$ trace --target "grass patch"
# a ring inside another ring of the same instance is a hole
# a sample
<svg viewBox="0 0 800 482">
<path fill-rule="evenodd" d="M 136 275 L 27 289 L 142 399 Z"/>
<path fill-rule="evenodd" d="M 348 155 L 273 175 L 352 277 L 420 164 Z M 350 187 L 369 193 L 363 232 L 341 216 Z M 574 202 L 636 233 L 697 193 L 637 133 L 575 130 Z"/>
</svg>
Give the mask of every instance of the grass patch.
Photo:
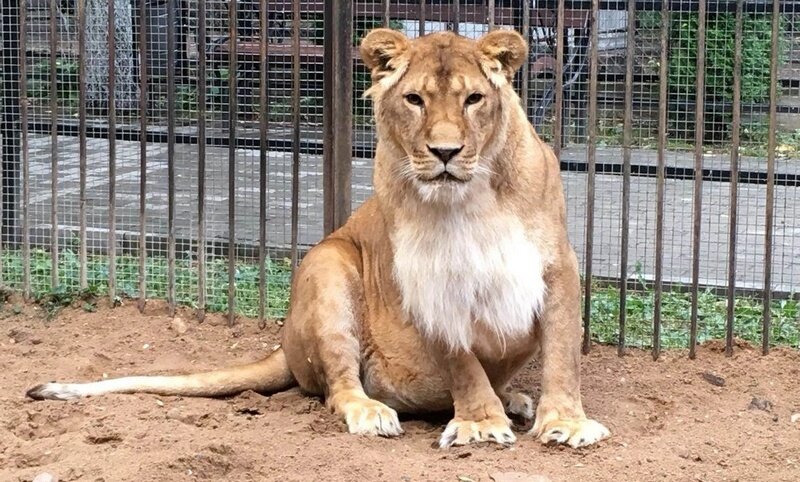
<svg viewBox="0 0 800 482">
<path fill-rule="evenodd" d="M 88 288 L 81 291 L 79 283 L 79 255 L 70 249 L 60 252 L 58 269 L 60 285 L 51 290 L 51 258 L 48 252 L 41 250 L 31 250 L 31 282 L 32 298 L 41 303 L 52 314 L 60 307 L 83 301 L 87 310 L 93 309 L 92 297 L 104 296 L 107 291 L 109 270 L 107 256 L 94 255 L 88 256 L 87 267 Z M 288 298 L 291 270 L 288 261 L 266 260 L 266 313 L 269 318 L 283 318 L 288 307 Z M 235 305 L 237 314 L 249 317 L 257 317 L 259 305 L 259 268 L 257 263 L 241 262 L 236 265 L 234 277 L 236 289 Z M 213 312 L 223 312 L 228 310 L 228 262 L 224 259 L 211 259 L 207 264 L 207 310 Z M 177 304 L 196 307 L 198 298 L 197 261 L 178 258 L 175 271 Z M 116 259 L 116 276 L 118 293 L 120 297 L 139 298 L 139 260 L 136 256 L 118 255 Z M 164 299 L 167 294 L 168 265 L 166 257 L 147 257 L 145 267 L 147 298 Z M 2 258 L 3 278 L 10 289 L 22 289 L 23 267 L 21 251 L 4 251 Z"/>
<path fill-rule="evenodd" d="M 670 291 L 662 293 L 661 316 L 661 343 L 664 348 L 687 348 L 689 344 L 689 335 L 691 312 L 691 294 L 687 292 Z M 592 296 L 591 332 L 594 340 L 603 343 L 617 343 L 619 334 L 620 295 L 617 287 L 594 287 Z M 626 340 L 628 345 L 648 348 L 652 346 L 654 295 L 652 290 L 628 292 L 626 307 Z M 698 298 L 698 342 L 725 338 L 727 318 L 727 299 L 710 291 L 701 291 Z M 773 300 L 771 307 L 772 321 L 770 340 L 772 345 L 784 345 L 800 347 L 800 302 L 794 299 Z M 763 304 L 761 299 L 749 297 L 736 297 L 734 307 L 734 336 L 755 344 L 761 344 Z"/>
<path fill-rule="evenodd" d="M 61 251 L 58 270 L 61 283 L 55 290 L 50 287 L 51 259 L 47 251 L 35 250 L 31 254 L 31 281 L 33 298 L 40 303 L 51 317 L 63 306 L 78 304 L 88 311 L 94 310 L 96 300 L 106 294 L 108 279 L 108 257 L 89 255 L 87 268 L 88 288 L 81 291 L 79 284 L 79 260 L 76 252 L 69 250 Z M 663 293 L 661 339 L 663 348 L 688 348 L 691 304 L 691 293 L 671 291 Z M 615 287 L 597 285 L 593 288 L 591 326 L 593 340 L 601 343 L 616 344 L 619 336 L 618 325 L 620 303 L 619 290 Z M 652 345 L 652 324 L 654 309 L 654 291 L 648 289 L 641 291 L 628 291 L 626 341 L 629 346 L 648 348 Z M 772 302 L 772 344 L 800 347 L 800 300 L 783 298 Z M 288 261 L 268 260 L 266 267 L 267 296 L 266 303 L 268 318 L 283 319 L 288 308 L 291 271 Z M 699 293 L 698 342 L 725 338 L 727 299 L 709 291 Z M 243 261 L 236 265 L 236 313 L 248 317 L 257 317 L 259 302 L 259 269 L 256 263 Z M 759 298 L 739 297 L 735 301 L 735 336 L 755 344 L 760 344 L 763 303 Z M 211 312 L 227 312 L 228 263 L 226 259 L 213 259 L 207 264 L 207 309 Z M 195 307 L 197 303 L 197 265 L 193 260 L 176 260 L 176 294 L 179 305 Z M 117 258 L 117 285 L 120 296 L 138 298 L 138 257 L 120 254 Z M 165 298 L 167 287 L 167 259 L 162 257 L 148 257 L 145 268 L 148 298 Z M 3 278 L 10 289 L 22 289 L 22 257 L 19 251 L 4 251 L 2 259 Z"/>
</svg>

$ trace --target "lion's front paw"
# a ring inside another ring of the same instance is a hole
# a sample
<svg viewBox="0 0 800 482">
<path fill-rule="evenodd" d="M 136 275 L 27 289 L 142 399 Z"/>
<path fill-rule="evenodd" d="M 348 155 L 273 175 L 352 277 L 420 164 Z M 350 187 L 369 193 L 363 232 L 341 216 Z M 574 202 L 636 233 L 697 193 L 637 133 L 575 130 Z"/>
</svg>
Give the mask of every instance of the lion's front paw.
<svg viewBox="0 0 800 482">
<path fill-rule="evenodd" d="M 594 420 L 584 418 L 582 419 L 572 419 L 556 418 L 540 424 L 538 420 L 534 425 L 532 431 L 539 441 L 545 444 L 566 444 L 574 448 L 589 446 L 609 437 L 611 432 L 602 424 Z"/>
<path fill-rule="evenodd" d="M 343 404 L 342 411 L 350 433 L 354 434 L 371 435 L 376 435 L 388 437 L 397 436 L 403 433 L 396 411 L 382 403 L 371 399 L 356 399 Z"/>
<path fill-rule="evenodd" d="M 455 445 L 466 445 L 471 443 L 488 442 L 494 442 L 506 445 L 512 444 L 517 440 L 511 429 L 509 419 L 502 417 L 490 417 L 486 419 L 478 422 L 455 418 L 449 422 L 441 436 L 439 442 L 440 448 L 446 448 Z"/>
</svg>

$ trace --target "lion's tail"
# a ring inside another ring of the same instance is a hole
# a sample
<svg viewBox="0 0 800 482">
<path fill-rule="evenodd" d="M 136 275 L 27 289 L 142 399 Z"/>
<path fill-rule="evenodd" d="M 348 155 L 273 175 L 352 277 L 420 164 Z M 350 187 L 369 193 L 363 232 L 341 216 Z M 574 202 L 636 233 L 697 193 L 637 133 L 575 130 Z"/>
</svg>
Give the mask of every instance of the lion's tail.
<svg viewBox="0 0 800 482">
<path fill-rule="evenodd" d="M 217 397 L 236 394 L 246 390 L 252 390 L 260 392 L 275 392 L 289 387 L 294 384 L 295 380 L 289 368 L 283 348 L 279 348 L 264 359 L 249 364 L 194 374 L 171 376 L 133 376 L 87 383 L 47 383 L 36 386 L 27 391 L 26 395 L 32 399 L 41 400 L 45 399 L 64 400 L 113 393 L 149 393 L 167 396 Z"/>
</svg>

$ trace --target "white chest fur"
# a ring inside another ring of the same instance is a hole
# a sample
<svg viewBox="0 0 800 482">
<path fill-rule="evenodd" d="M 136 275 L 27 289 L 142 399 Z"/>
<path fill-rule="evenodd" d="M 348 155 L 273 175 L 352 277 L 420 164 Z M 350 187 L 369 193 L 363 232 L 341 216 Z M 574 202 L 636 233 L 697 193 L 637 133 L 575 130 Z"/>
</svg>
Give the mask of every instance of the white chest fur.
<svg viewBox="0 0 800 482">
<path fill-rule="evenodd" d="M 500 340 L 526 334 L 531 330 L 535 316 L 543 305 L 546 288 L 543 279 L 543 260 L 535 244 L 527 238 L 524 228 L 520 221 L 510 216 L 496 216 L 486 220 L 454 215 L 450 217 L 429 221 L 400 223 L 392 239 L 394 247 L 394 274 L 400 290 L 404 309 L 423 336 L 439 340 L 452 348 L 470 349 L 473 343 L 473 332 L 477 324 L 483 324 L 487 332 L 496 334 Z"/>
</svg>

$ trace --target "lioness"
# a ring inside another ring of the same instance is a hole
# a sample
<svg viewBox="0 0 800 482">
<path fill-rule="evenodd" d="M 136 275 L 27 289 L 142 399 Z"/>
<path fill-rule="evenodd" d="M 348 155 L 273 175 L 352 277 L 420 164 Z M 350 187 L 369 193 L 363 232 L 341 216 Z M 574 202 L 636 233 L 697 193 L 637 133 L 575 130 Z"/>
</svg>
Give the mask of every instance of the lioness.
<svg viewBox="0 0 800 482">
<path fill-rule="evenodd" d="M 534 356 L 542 366 L 542 390 L 532 431 L 542 443 L 565 443 L 573 447 L 591 445 L 609 436 L 607 428 L 585 416 L 580 397 L 580 286 L 576 256 L 568 240 L 559 162 L 531 127 L 510 79 L 527 58 L 527 43 L 516 31 L 496 30 L 475 41 L 446 31 L 411 40 L 395 30 L 375 29 L 365 37 L 359 50 L 374 82 L 366 94 L 374 100 L 378 139 L 374 173 L 375 194 L 352 215 L 347 223 L 307 253 L 293 280 L 290 308 L 282 333 L 282 346 L 262 360 L 248 365 L 185 376 L 129 377 L 82 384 L 44 383 L 27 392 L 34 399 L 67 399 L 113 392 L 149 392 L 163 395 L 224 396 L 248 389 L 273 393 L 297 383 L 307 393 L 325 395 L 327 405 L 346 422 L 350 433 L 389 436 L 402 434 L 397 412 L 455 410 L 439 441 L 440 447 L 487 441 L 509 444 L 516 441 L 507 412 L 530 418 L 534 416 L 532 399 L 507 389 L 511 377 Z"/>
</svg>

